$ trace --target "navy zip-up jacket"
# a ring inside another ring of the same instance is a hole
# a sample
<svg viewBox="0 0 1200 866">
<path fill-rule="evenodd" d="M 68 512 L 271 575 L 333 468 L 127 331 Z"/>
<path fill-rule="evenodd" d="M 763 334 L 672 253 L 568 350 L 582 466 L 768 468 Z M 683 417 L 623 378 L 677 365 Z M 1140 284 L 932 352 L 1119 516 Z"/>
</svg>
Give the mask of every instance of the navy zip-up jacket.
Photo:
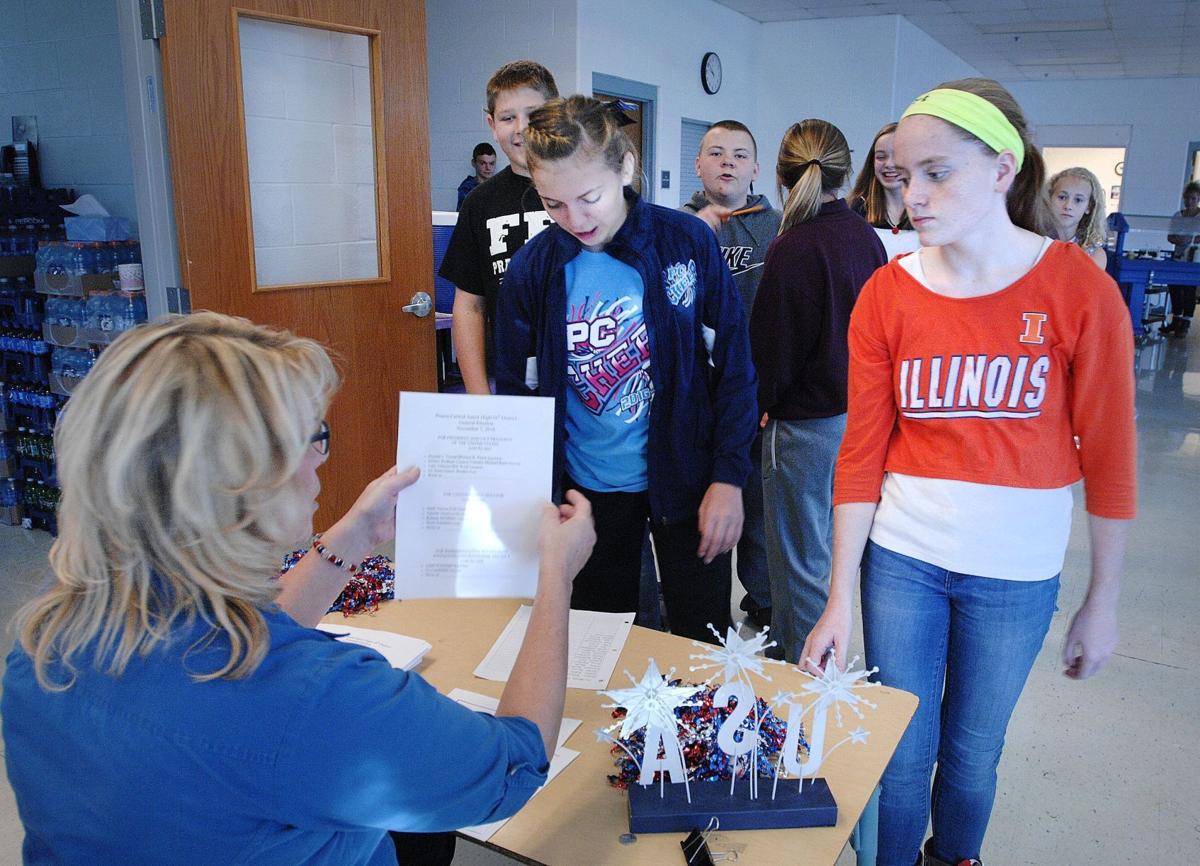
<svg viewBox="0 0 1200 866">
<path fill-rule="evenodd" d="M 711 228 L 693 216 L 647 203 L 627 188 L 628 217 L 604 251 L 638 271 L 645 286 L 643 306 L 649 341 L 650 374 L 655 396 L 651 409 L 647 457 L 651 519 L 667 524 L 694 518 L 710 482 L 722 482 L 743 488 L 751 472 L 750 446 L 757 429 L 756 378 L 750 355 L 747 323 L 735 287 Z M 564 450 L 567 362 L 565 266 L 579 254 L 582 244 L 555 224 L 525 244 L 511 260 L 498 301 L 496 321 L 496 387 L 499 394 L 555 397 L 554 475 L 556 500 L 560 498 L 565 466 Z"/>
</svg>

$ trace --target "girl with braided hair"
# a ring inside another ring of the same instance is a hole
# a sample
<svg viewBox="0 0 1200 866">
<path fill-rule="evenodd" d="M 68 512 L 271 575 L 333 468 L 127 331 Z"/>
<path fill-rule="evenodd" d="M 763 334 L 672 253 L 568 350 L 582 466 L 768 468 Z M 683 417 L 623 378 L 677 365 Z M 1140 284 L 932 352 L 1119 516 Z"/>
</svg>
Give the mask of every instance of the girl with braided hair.
<svg viewBox="0 0 1200 866">
<path fill-rule="evenodd" d="M 739 539 L 743 520 L 741 492 L 751 470 L 749 454 L 755 431 L 754 378 L 742 305 L 711 229 L 692 216 L 645 202 L 629 186 L 637 169 L 635 152 L 613 108 L 587 96 L 552 100 L 531 113 L 524 141 L 534 185 L 555 225 L 528 242 L 511 261 L 497 315 L 497 392 L 549 396 L 556 400 L 554 472 L 556 495 L 574 487 L 592 501 L 598 539 L 594 554 L 575 580 L 572 602 L 574 608 L 617 612 L 638 610 L 640 559 L 646 522 L 650 522 L 671 631 L 690 638 L 711 641 L 730 626 L 731 549 Z"/>
</svg>

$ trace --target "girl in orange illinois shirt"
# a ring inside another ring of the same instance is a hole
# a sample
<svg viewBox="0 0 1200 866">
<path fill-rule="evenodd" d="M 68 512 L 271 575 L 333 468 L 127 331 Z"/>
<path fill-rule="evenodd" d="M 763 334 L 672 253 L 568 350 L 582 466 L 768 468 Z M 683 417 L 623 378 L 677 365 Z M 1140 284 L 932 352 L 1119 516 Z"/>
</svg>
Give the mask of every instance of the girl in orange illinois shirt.
<svg viewBox="0 0 1200 866">
<path fill-rule="evenodd" d="M 1069 626 L 1063 657 L 1067 676 L 1083 680 L 1100 670 L 1116 647 L 1118 586 L 1135 489 L 1132 352 L 1127 314 L 1116 286 L 1077 246 L 1044 238 L 1053 229 L 1043 191 L 1044 167 L 1016 101 L 994 80 L 971 79 L 944 84 L 914 101 L 895 131 L 896 162 L 905 180 L 905 206 L 923 247 L 877 271 L 864 287 L 851 317 L 848 422 L 835 473 L 833 561 L 829 601 L 801 655 L 815 668 L 831 649 L 844 666 L 851 629 L 853 582 L 860 565 L 865 650 L 882 683 L 917 693 L 921 703 L 881 782 L 879 866 L 977 862 L 994 800 L 997 767 L 1009 718 L 1050 625 L 1071 524 L 1071 484 L 1083 477 L 1091 540 L 1091 574 L 1087 594 Z M 932 838 L 920 845 L 932 813 Z"/>
</svg>

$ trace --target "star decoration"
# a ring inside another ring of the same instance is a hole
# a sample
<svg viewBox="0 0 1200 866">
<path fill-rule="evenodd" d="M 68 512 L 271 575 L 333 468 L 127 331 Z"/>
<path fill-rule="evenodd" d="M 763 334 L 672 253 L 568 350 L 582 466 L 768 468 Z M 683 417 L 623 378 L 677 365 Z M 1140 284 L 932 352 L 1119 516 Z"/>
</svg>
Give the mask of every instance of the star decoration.
<svg viewBox="0 0 1200 866">
<path fill-rule="evenodd" d="M 620 737 L 627 738 L 635 731 L 645 728 L 675 731 L 677 722 L 675 708 L 685 706 L 695 706 L 697 702 L 688 700 L 703 688 L 695 685 L 671 686 L 667 681 L 674 672 L 674 668 L 669 670 L 666 679 L 660 672 L 654 659 L 650 659 L 648 668 L 639 683 L 629 672 L 624 672 L 634 687 L 623 689 L 614 689 L 600 692 L 616 702 L 603 706 L 626 709 L 626 715 L 621 724 Z"/>
<path fill-rule="evenodd" d="M 855 744 L 865 744 L 870 733 L 861 726 L 858 727 L 849 733 L 850 741 Z"/>
<path fill-rule="evenodd" d="M 770 699 L 770 705 L 774 710 L 778 710 L 785 706 L 790 704 L 795 695 L 790 693 L 780 690 Z"/>
<path fill-rule="evenodd" d="M 835 707 L 838 727 L 842 726 L 841 707 L 845 703 L 861 720 L 864 716 L 859 704 L 875 709 L 877 705 L 858 695 L 859 690 L 877 685 L 863 679 L 877 671 L 877 668 L 852 670 L 859 657 L 855 656 L 845 671 L 839 671 L 835 654 L 831 651 L 829 661 L 819 678 L 805 672 L 810 679 L 803 687 L 804 691 Z M 812 662 L 814 667 L 819 667 L 816 662 Z"/>
<path fill-rule="evenodd" d="M 768 628 L 764 628 L 750 639 L 743 639 L 735 628 L 729 627 L 725 638 L 709 623 L 710 629 L 721 643 L 716 646 L 693 641 L 693 645 L 708 650 L 701 654 L 693 654 L 688 657 L 708 663 L 690 667 L 691 672 L 722 668 L 725 683 L 740 680 L 748 681 L 749 674 L 754 674 L 768 681 L 772 679 L 763 672 L 763 664 L 770 661 L 760 654 L 768 647 L 776 645 L 774 641 L 767 642 Z"/>
</svg>

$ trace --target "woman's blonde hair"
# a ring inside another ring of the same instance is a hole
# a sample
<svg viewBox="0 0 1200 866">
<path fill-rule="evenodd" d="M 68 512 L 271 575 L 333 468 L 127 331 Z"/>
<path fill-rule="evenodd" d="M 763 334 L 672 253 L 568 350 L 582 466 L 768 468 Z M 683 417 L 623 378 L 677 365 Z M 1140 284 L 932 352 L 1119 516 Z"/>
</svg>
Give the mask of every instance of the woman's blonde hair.
<svg viewBox="0 0 1200 866">
<path fill-rule="evenodd" d="M 889 222 L 886 191 L 876 175 L 874 163 L 875 159 L 874 154 L 879 141 L 884 136 L 894 134 L 899 124 L 893 122 L 885 125 L 875 135 L 848 198 L 852 204 L 862 200 L 865 220 L 873 226 L 883 228 L 891 227 L 905 229 L 912 229 L 906 210 L 902 214 L 899 222 L 894 226 Z"/>
<path fill-rule="evenodd" d="M 530 113 L 528 125 L 523 134 L 529 167 L 533 170 L 542 161 L 556 161 L 569 158 L 581 150 L 585 156 L 598 156 L 609 169 L 621 173 L 627 153 L 636 156 L 636 151 L 629 137 L 621 128 L 621 120 L 611 106 L 593 98 L 581 95 L 574 95 L 566 98 L 551 99 Z"/>
<path fill-rule="evenodd" d="M 229 656 L 222 667 L 193 674 L 198 680 L 245 677 L 254 671 L 268 649 L 268 633 L 260 608 L 273 602 L 282 551 L 292 542 L 301 504 L 292 483 L 336 386 L 338 377 L 326 351 L 316 342 L 225 315 L 203 312 L 185 316 L 169 316 L 127 332 L 107 348 L 72 396 L 54 431 L 61 494 L 58 512 L 59 536 L 49 552 L 55 585 L 17 614 L 20 640 L 44 689 L 65 690 L 75 681 L 75 658 L 85 653 L 99 670 L 119 676 L 135 654 L 147 655 L 171 635 L 173 627 L 200 617 L 229 642 Z"/>
<path fill-rule="evenodd" d="M 1106 219 L 1104 199 L 1104 192 L 1097 177 L 1087 169 L 1082 167 L 1070 167 L 1053 175 L 1047 185 L 1047 196 L 1052 199 L 1056 184 L 1065 177 L 1075 178 L 1088 184 L 1090 189 L 1090 200 L 1087 210 L 1077 225 L 1074 240 L 1082 247 L 1090 251 L 1104 245 L 1106 230 Z"/>
<path fill-rule="evenodd" d="M 852 168 L 850 152 L 846 139 L 840 130 L 829 122 L 818 119 L 807 119 L 792 125 L 784 135 L 780 147 L 776 170 L 778 195 L 784 203 L 780 233 L 816 216 L 821 206 L 821 195 L 839 190 Z"/>
</svg>

